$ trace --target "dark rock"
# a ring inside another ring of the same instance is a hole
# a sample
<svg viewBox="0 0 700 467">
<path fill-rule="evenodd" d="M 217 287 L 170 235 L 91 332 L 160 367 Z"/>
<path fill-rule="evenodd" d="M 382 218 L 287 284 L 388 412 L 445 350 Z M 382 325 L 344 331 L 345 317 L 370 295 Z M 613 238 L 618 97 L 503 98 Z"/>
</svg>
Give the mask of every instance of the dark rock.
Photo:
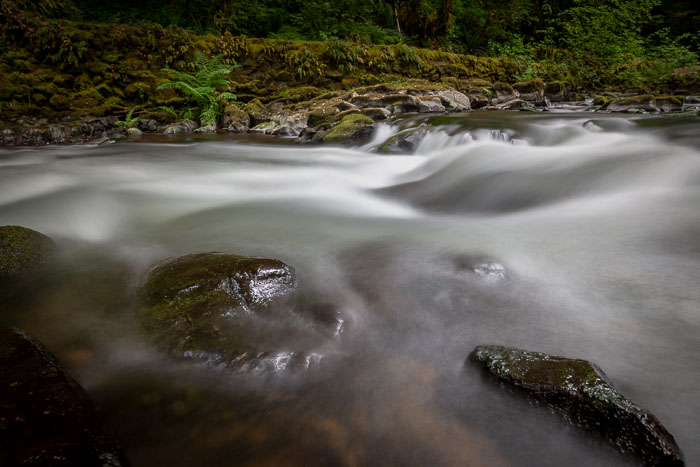
<svg viewBox="0 0 700 467">
<path fill-rule="evenodd" d="M 625 98 L 612 100 L 604 104 L 601 108 L 605 110 L 616 112 L 633 112 L 638 110 L 650 112 L 655 112 L 657 109 L 655 103 L 655 96 L 651 95 L 643 95 L 639 96 L 627 97 Z"/>
<path fill-rule="evenodd" d="M 322 136 L 322 142 L 328 144 L 340 144 L 348 146 L 361 145 L 370 141 L 376 123 L 370 118 L 361 114 L 353 114 L 346 116 L 335 126 Z"/>
<path fill-rule="evenodd" d="M 403 131 L 393 136 L 379 146 L 377 150 L 378 153 L 387 154 L 410 154 L 414 152 L 427 133 L 427 128 L 421 127 Z"/>
<path fill-rule="evenodd" d="M 562 102 L 567 100 L 567 85 L 562 82 L 556 81 L 547 84 L 544 89 L 544 95 L 552 102 Z"/>
<path fill-rule="evenodd" d="M 141 313 L 146 330 L 156 344 L 174 356 L 192 359 L 214 366 L 220 366 L 236 369 L 278 370 L 299 366 L 309 367 L 313 356 L 279 347 L 281 342 L 286 342 L 289 331 L 276 329 L 273 322 L 257 323 L 256 316 L 263 312 L 277 300 L 293 291 L 297 285 L 292 268 L 278 260 L 246 257 L 214 253 L 205 253 L 184 256 L 161 264 L 149 273 L 141 290 L 143 305 Z"/>
<path fill-rule="evenodd" d="M 259 99 L 253 99 L 245 105 L 243 110 L 249 115 L 250 119 L 250 125 L 256 125 L 260 123 L 264 122 L 268 120 L 268 112 L 262 103 Z"/>
<path fill-rule="evenodd" d="M 681 453 L 673 437 L 651 413 L 642 409 L 616 391 L 601 370 L 587 361 L 554 356 L 499 346 L 477 346 L 468 358 L 487 370 L 499 381 L 522 389 L 534 399 L 545 403 L 575 425 L 603 436 L 622 452 L 634 455 L 648 465 L 684 466 Z"/>
<path fill-rule="evenodd" d="M 39 269 L 47 260 L 55 248 L 53 241 L 48 237 L 36 231 L 21 226 L 0 226 L 0 280 L 30 273 Z"/>
<path fill-rule="evenodd" d="M 543 82 L 540 80 L 534 79 L 529 81 L 516 83 L 512 87 L 517 90 L 521 99 L 527 102 L 533 103 L 537 106 L 544 107 L 548 106 L 544 91 L 545 87 Z"/>
<path fill-rule="evenodd" d="M 519 98 L 519 93 L 511 86 L 505 83 L 495 83 L 493 87 L 493 94 L 491 98 L 491 104 L 494 105 L 501 103 L 507 102 Z"/>
<path fill-rule="evenodd" d="M 128 465 L 116 442 L 103 434 L 95 408 L 90 398 L 74 379 L 63 370 L 53 355 L 39 342 L 28 334 L 12 328 L 0 327 L 0 430 L 0 462 L 4 466 L 39 466 L 43 467 L 86 466 L 118 467 Z"/>
<path fill-rule="evenodd" d="M 238 106 L 234 104 L 229 104 L 224 113 L 222 120 L 222 126 L 227 129 L 231 133 L 246 133 L 250 127 L 251 119 L 247 112 L 243 110 Z"/>
<path fill-rule="evenodd" d="M 485 95 L 479 94 L 473 94 L 469 94 L 470 101 L 470 105 L 472 109 L 479 109 L 485 107 L 489 105 L 489 100 Z"/>
</svg>

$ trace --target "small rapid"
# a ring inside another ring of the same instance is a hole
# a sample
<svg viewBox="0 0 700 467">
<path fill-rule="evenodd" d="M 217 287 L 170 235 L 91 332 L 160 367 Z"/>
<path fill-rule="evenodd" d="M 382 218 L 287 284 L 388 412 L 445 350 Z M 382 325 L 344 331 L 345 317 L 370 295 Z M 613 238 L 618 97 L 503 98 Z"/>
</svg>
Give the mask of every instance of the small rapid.
<svg viewBox="0 0 700 467">
<path fill-rule="evenodd" d="M 52 236 L 60 250 L 54 269 L 29 289 L 19 287 L 3 297 L 2 324 L 17 326 L 39 336 L 93 396 L 109 429 L 124 445 L 133 465 L 440 465 L 630 465 L 630 460 L 566 425 L 546 411 L 499 389 L 463 362 L 477 344 L 498 344 L 591 360 L 601 367 L 621 392 L 655 414 L 675 437 L 689 465 L 700 466 L 698 386 L 700 379 L 700 130 L 698 122 L 650 116 L 610 115 L 565 109 L 551 112 L 476 112 L 435 117 L 411 116 L 378 126 L 370 143 L 359 148 L 301 145 L 275 138 L 250 140 L 244 136 L 173 140 L 150 138 L 107 145 L 0 149 L 0 225 L 22 225 Z M 208 251 L 274 258 L 293 266 L 304 294 L 340 309 L 340 320 L 323 338 L 302 319 L 250 316 L 251 330 L 290 333 L 309 354 L 306 372 L 286 372 L 291 355 L 281 349 L 254 370 L 233 373 L 177 362 L 147 344 L 138 316 L 138 289 L 147 270 L 166 258 Z M 408 132 L 417 136 L 409 150 L 386 153 L 383 144 Z"/>
</svg>

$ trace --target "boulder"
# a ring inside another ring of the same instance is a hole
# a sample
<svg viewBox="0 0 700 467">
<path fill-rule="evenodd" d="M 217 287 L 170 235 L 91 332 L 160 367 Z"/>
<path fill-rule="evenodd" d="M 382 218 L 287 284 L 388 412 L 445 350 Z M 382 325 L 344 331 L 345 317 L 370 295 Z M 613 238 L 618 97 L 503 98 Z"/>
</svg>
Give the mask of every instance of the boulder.
<svg viewBox="0 0 700 467">
<path fill-rule="evenodd" d="M 103 434 L 93 402 L 84 390 L 59 364 L 55 357 L 39 342 L 31 336 L 14 328 L 0 327 L 0 366 L 3 370 L 0 374 L 0 451 L 3 455 L 0 464 L 10 466 L 44 466 L 48 467 L 89 466 L 116 467 L 128 465 L 117 443 Z"/>
<path fill-rule="evenodd" d="M 210 123 L 212 124 L 204 125 L 194 130 L 194 133 L 203 134 L 209 134 L 214 133 L 217 131 L 217 127 L 216 123 Z"/>
<path fill-rule="evenodd" d="M 293 351 L 281 345 L 290 333 L 286 330 L 275 329 L 273 321 L 258 322 L 277 300 L 291 293 L 296 287 L 294 269 L 275 259 L 255 258 L 215 253 L 204 253 L 184 256 L 162 263 L 149 272 L 140 290 L 142 305 L 140 312 L 145 329 L 152 340 L 157 346 L 175 357 L 190 359 L 210 365 L 236 369 L 279 370 L 310 363 L 313 357 L 300 351 Z"/>
<path fill-rule="evenodd" d="M 567 100 L 567 86 L 565 82 L 555 81 L 547 84 L 544 89 L 544 96 L 552 102 L 562 102 Z"/>
<path fill-rule="evenodd" d="M 20 226 L 0 226 L 0 281 L 34 272 L 40 268 L 47 260 L 55 249 L 55 244 L 50 238 L 36 231 Z"/>
<path fill-rule="evenodd" d="M 601 109 L 616 112 L 627 112 L 632 113 L 638 111 L 654 112 L 657 110 L 656 105 L 656 99 L 654 95 L 646 94 L 648 95 L 635 96 L 612 100 L 602 105 Z"/>
<path fill-rule="evenodd" d="M 683 96 L 656 96 L 655 103 L 657 110 L 661 112 L 680 112 L 683 107 Z"/>
<path fill-rule="evenodd" d="M 427 128 L 420 127 L 403 131 L 391 137 L 377 148 L 377 152 L 383 154 L 412 154 L 416 149 L 427 133 Z"/>
<path fill-rule="evenodd" d="M 143 131 L 137 128 L 133 127 L 132 128 L 128 128 L 126 131 L 127 135 L 132 136 L 141 136 L 143 135 Z"/>
<path fill-rule="evenodd" d="M 443 90 L 435 93 L 441 100 L 446 109 L 451 111 L 458 112 L 467 111 L 471 109 L 471 103 L 469 97 L 462 93 L 454 90 Z"/>
<path fill-rule="evenodd" d="M 170 125 L 165 129 L 164 134 L 169 135 L 173 135 L 185 133 L 191 133 L 200 126 L 194 121 L 190 120 L 186 120 L 181 122 Z"/>
<path fill-rule="evenodd" d="M 344 117 L 340 122 L 321 137 L 322 142 L 328 144 L 341 144 L 347 146 L 362 145 L 370 141 L 376 123 L 370 118 L 361 114 L 352 114 Z"/>
<path fill-rule="evenodd" d="M 491 104 L 494 105 L 501 103 L 507 102 L 519 98 L 519 93 L 511 86 L 505 83 L 495 83 L 493 87 L 493 94 L 491 98 Z"/>
<path fill-rule="evenodd" d="M 520 388 L 536 401 L 544 403 L 563 416 L 571 423 L 584 429 L 600 434 L 622 452 L 634 455 L 648 465 L 683 466 L 682 455 L 672 436 L 654 415 L 642 409 L 615 390 L 610 382 L 599 368 L 585 360 L 567 358 L 499 346 L 477 346 L 469 356 L 469 360 L 475 362 L 486 370 L 497 380 L 509 386 Z"/>
<path fill-rule="evenodd" d="M 250 129 L 251 120 L 250 115 L 237 105 L 233 104 L 228 104 L 222 118 L 222 127 L 226 129 L 230 133 L 245 133 Z"/>
<path fill-rule="evenodd" d="M 269 122 L 264 122 L 257 125 L 250 129 L 250 132 L 255 133 L 271 134 L 276 131 L 280 129 L 280 125 L 273 121 L 267 121 Z"/>
<path fill-rule="evenodd" d="M 521 99 L 527 102 L 535 104 L 537 106 L 546 106 L 547 102 L 544 92 L 545 86 L 541 80 L 535 79 L 524 82 L 514 83 L 513 88 L 518 91 Z"/>
<path fill-rule="evenodd" d="M 426 96 L 422 96 L 419 100 L 419 113 L 432 113 L 445 112 L 445 107 L 442 103 L 439 97 Z"/>
<path fill-rule="evenodd" d="M 307 122 L 308 126 L 317 128 L 323 125 L 326 125 L 333 121 L 338 114 L 342 112 L 357 108 L 356 106 L 344 100 L 336 97 L 318 103 L 309 109 Z"/>
<path fill-rule="evenodd" d="M 263 122 L 269 120 L 268 116 L 268 112 L 260 100 L 256 98 L 252 100 L 245 105 L 243 109 L 249 116 L 250 120 L 250 125 L 256 125 Z"/>
<path fill-rule="evenodd" d="M 277 124 L 279 126 L 270 133 L 281 136 L 299 136 L 302 131 L 307 127 L 308 115 L 306 112 L 299 112 L 295 113 L 284 113 L 271 117 Z"/>
</svg>

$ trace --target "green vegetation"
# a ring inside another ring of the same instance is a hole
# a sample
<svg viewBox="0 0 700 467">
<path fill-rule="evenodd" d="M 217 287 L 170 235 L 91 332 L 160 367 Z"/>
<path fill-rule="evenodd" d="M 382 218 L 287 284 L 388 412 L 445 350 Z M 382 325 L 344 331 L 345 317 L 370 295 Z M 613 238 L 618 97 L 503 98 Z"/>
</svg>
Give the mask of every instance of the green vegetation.
<svg viewBox="0 0 700 467">
<path fill-rule="evenodd" d="M 174 89 L 184 94 L 186 98 L 194 102 L 197 106 L 190 109 L 193 113 L 197 115 L 203 126 L 218 122 L 222 115 L 226 102 L 237 100 L 235 94 L 227 91 L 220 91 L 224 89 L 230 89 L 232 83 L 226 78 L 237 66 L 224 64 L 221 56 L 210 58 L 198 50 L 194 56 L 194 65 L 196 69 L 194 74 L 167 68 L 162 70 L 173 75 L 174 80 L 160 85 L 157 89 L 161 90 Z"/>
<path fill-rule="evenodd" d="M 132 117 L 134 110 L 135 109 L 131 109 L 127 114 L 124 121 L 118 120 L 115 123 L 116 126 L 122 129 L 126 129 L 133 128 L 138 121 L 140 117 Z"/>
<path fill-rule="evenodd" d="M 482 0 L 339 0 L 332 2 L 317 0 L 197 0 L 137 1 L 57 0 L 39 2 L 19 0 L 0 2 L 0 105 L 3 121 L 36 114 L 53 121 L 82 116 L 123 115 L 132 108 L 142 117 L 163 120 L 197 118 L 204 123 L 219 120 L 225 105 L 235 95 L 241 102 L 293 99 L 294 89 L 314 89 L 314 97 L 328 91 L 382 83 L 405 83 L 418 79 L 445 84 L 461 91 L 476 90 L 488 95 L 497 81 L 510 83 L 539 79 L 548 85 L 558 81 L 563 89 L 602 90 L 637 89 L 650 92 L 700 88 L 698 57 L 700 16 L 693 2 L 648 0 L 507 0 L 499 3 Z M 213 69 L 214 84 L 206 82 Z"/>
</svg>

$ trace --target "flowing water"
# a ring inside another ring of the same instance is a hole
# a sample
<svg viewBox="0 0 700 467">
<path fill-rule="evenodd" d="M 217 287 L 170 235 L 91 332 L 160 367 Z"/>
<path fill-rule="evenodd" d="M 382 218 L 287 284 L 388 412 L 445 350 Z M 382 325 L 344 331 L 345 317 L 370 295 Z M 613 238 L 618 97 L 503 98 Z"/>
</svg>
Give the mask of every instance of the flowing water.
<svg viewBox="0 0 700 467">
<path fill-rule="evenodd" d="M 121 441 L 133 466 L 386 465 L 627 465 L 632 462 L 593 438 L 567 426 L 545 408 L 532 406 L 492 383 L 464 361 L 476 344 L 500 344 L 591 360 L 600 366 L 621 392 L 655 414 L 674 435 L 690 466 L 700 463 L 700 124 L 695 121 L 563 111 L 536 114 L 483 112 L 437 118 L 415 117 L 379 128 L 374 143 L 354 149 L 287 144 L 275 138 L 217 137 L 177 141 L 147 138 L 118 144 L 0 150 L 0 224 L 24 225 L 50 235 L 60 247 L 57 262 L 39 282 L 7 292 L 2 307 L 2 323 L 26 329 L 44 342 L 96 400 L 107 429 Z M 310 371 L 229 372 L 175 360 L 150 347 L 138 320 L 138 285 L 150 267 L 165 258 L 206 250 L 278 258 L 295 267 L 299 285 L 334 305 L 344 320 L 342 332 L 326 335 L 298 328 L 322 363 Z M 372 147 L 402 128 L 418 125 L 430 130 L 413 155 L 378 155 Z"/>
</svg>

